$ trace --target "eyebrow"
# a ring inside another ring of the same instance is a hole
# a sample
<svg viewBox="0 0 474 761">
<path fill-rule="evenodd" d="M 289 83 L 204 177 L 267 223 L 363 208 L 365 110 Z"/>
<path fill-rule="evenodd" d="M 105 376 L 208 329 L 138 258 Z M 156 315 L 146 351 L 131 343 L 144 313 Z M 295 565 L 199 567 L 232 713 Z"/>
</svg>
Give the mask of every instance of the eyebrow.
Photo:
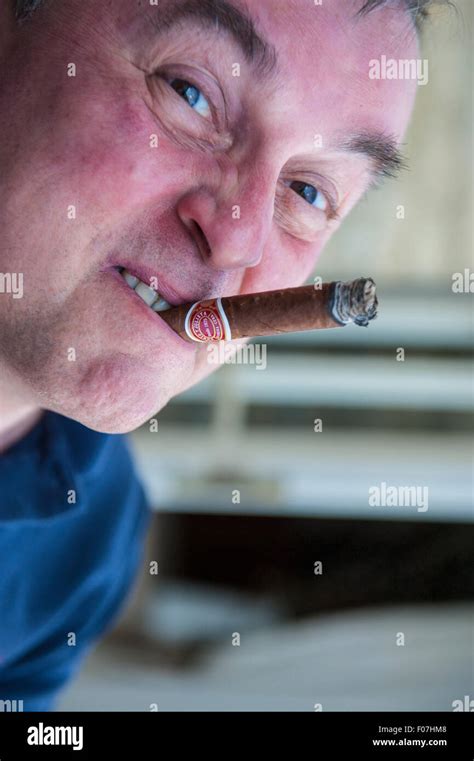
<svg viewBox="0 0 474 761">
<path fill-rule="evenodd" d="M 397 148 L 397 143 L 394 137 L 385 135 L 381 133 L 372 133 L 363 131 L 349 136 L 342 144 L 342 149 L 351 152 L 363 154 L 371 160 L 373 168 L 372 171 L 375 181 L 387 178 L 394 178 L 398 176 L 401 171 L 407 169 L 407 162 L 401 151 Z"/>
<path fill-rule="evenodd" d="M 195 21 L 205 27 L 218 31 L 222 30 L 231 36 L 241 49 L 247 62 L 253 65 L 261 76 L 268 76 L 275 71 L 277 62 L 277 54 L 275 48 L 257 32 L 251 16 L 245 11 L 238 8 L 227 0 L 185 0 L 177 4 L 174 2 L 159 9 L 159 13 L 150 14 L 149 18 L 154 28 L 159 34 L 187 21 Z"/>
</svg>

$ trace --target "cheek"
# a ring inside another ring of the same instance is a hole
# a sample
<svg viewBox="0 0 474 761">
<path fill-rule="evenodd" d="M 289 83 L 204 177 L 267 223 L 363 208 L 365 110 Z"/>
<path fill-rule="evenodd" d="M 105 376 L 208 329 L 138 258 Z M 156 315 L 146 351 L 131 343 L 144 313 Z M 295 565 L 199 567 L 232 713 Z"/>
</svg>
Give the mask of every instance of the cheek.
<svg viewBox="0 0 474 761">
<path fill-rule="evenodd" d="M 284 288 L 300 286 L 310 277 L 319 258 L 322 249 L 331 234 L 330 229 L 319 234 L 316 241 L 311 244 L 296 240 L 285 234 L 275 234 L 265 249 L 262 260 L 258 266 L 246 271 L 242 285 L 242 292 L 247 293 Z"/>
<path fill-rule="evenodd" d="M 103 213 L 108 217 L 111 210 L 124 211 L 132 207 L 141 206 L 153 190 L 156 170 L 152 152 L 150 137 L 142 130 L 130 135 L 126 123 L 111 119 L 108 123 L 110 137 L 104 136 L 102 131 L 99 136 L 92 130 L 83 131 L 78 153 L 79 189 L 85 204 L 97 215 Z"/>
<path fill-rule="evenodd" d="M 124 215 L 138 212 L 164 199 L 174 199 L 189 181 L 192 169 L 185 161 L 181 150 L 160 134 L 157 123 L 143 101 L 138 96 L 133 102 L 117 93 L 117 101 L 122 103 L 121 107 L 113 106 L 102 92 L 88 94 L 88 103 L 102 103 L 93 109 L 93 117 L 86 122 L 81 114 L 91 114 L 91 110 L 83 102 L 77 112 L 79 118 L 73 137 L 74 151 L 70 150 L 71 137 L 63 133 L 64 141 L 59 143 L 57 165 L 62 166 L 63 184 L 70 186 L 69 195 L 73 195 L 87 212 L 83 217 L 90 224 L 109 227 L 124 222 Z"/>
</svg>

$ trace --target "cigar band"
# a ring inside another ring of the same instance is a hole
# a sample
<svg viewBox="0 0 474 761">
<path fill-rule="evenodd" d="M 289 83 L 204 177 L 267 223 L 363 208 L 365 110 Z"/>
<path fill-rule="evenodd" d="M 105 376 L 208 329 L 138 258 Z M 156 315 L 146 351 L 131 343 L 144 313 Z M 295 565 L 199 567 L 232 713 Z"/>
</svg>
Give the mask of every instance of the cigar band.
<svg viewBox="0 0 474 761">
<path fill-rule="evenodd" d="M 185 331 L 187 335 L 191 340 L 199 342 L 217 342 L 223 340 L 231 340 L 231 329 L 220 298 L 194 303 L 189 309 L 185 319 Z"/>
</svg>

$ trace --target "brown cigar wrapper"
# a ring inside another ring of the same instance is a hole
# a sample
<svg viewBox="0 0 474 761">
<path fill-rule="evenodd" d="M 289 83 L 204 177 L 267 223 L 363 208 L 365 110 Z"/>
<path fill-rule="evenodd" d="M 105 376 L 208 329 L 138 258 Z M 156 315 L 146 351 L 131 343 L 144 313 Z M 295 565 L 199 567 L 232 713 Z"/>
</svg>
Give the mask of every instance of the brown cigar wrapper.
<svg viewBox="0 0 474 761">
<path fill-rule="evenodd" d="M 238 339 L 273 335 L 282 333 L 341 327 L 345 324 L 335 320 L 330 311 L 331 293 L 333 283 L 324 283 L 317 289 L 312 285 L 244 295 L 239 295 L 221 298 L 221 305 L 227 319 L 231 339 Z M 188 329 L 195 337 L 191 338 L 185 327 L 187 317 L 194 304 L 184 304 L 159 313 L 160 315 L 175 332 L 188 341 L 212 342 L 228 338 L 224 328 L 218 327 L 222 313 L 215 298 L 199 302 L 193 311 L 196 320 L 188 320 Z M 209 329 L 202 332 L 203 325 Z"/>
<path fill-rule="evenodd" d="M 317 290 L 312 286 L 272 291 L 246 296 L 244 295 L 222 299 L 222 303 L 228 318 L 234 338 L 245 338 L 249 337 L 327 328 L 341 327 L 340 323 L 336 322 L 329 312 L 328 301 L 330 284 L 323 284 L 321 289 Z"/>
</svg>

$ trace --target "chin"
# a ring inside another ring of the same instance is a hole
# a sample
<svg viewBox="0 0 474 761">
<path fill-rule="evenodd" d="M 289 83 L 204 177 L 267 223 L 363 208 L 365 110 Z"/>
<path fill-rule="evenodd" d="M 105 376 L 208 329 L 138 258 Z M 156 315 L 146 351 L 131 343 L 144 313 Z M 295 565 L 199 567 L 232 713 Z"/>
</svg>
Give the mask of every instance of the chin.
<svg viewBox="0 0 474 761">
<path fill-rule="evenodd" d="M 98 361 L 89 367 L 79 383 L 63 384 L 60 391 L 48 400 L 47 407 L 86 426 L 91 429 L 102 433 L 123 434 L 134 430 L 158 413 L 180 389 L 173 388 L 174 381 L 168 372 L 158 372 L 129 359 L 124 357 L 107 361 Z"/>
<path fill-rule="evenodd" d="M 105 412 L 101 411 L 96 415 L 93 410 L 91 414 L 86 414 L 78 416 L 73 416 L 75 420 L 90 429 L 105 434 L 124 434 L 129 433 L 135 430 L 152 417 L 159 411 L 155 407 L 153 411 L 141 417 L 131 414 L 123 409 L 111 410 Z M 166 405 L 164 404 L 159 409 Z M 67 417 L 72 417 L 68 414 Z"/>
</svg>

